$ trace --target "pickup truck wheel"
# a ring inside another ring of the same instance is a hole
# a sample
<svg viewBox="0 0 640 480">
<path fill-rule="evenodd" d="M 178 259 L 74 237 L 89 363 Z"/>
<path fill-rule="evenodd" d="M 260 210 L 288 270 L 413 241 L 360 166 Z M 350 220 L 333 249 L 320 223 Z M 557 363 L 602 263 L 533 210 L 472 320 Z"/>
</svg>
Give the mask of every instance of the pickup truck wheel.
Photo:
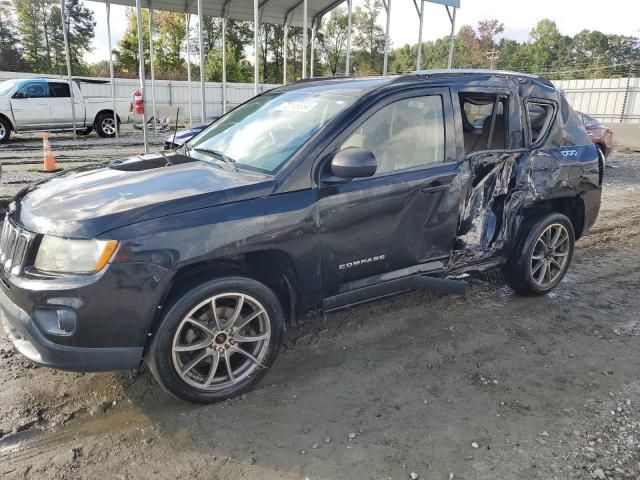
<svg viewBox="0 0 640 480">
<path fill-rule="evenodd" d="M 533 218 L 525 224 L 521 236 L 505 269 L 505 275 L 510 286 L 519 293 L 538 295 L 542 295 L 554 289 L 565 275 L 571 262 L 575 243 L 575 236 L 573 227 L 569 219 L 564 214 L 546 212 Z"/>
<path fill-rule="evenodd" d="M 0 118 L 0 144 L 7 142 L 11 134 L 11 126 L 8 121 L 3 118 Z"/>
<path fill-rule="evenodd" d="M 164 389 L 179 399 L 201 403 L 214 403 L 235 396 L 252 388 L 266 373 L 278 354 L 283 337 L 285 321 L 283 311 L 275 294 L 266 286 L 254 280 L 243 277 L 228 277 L 213 280 L 197 286 L 185 294 L 172 305 L 162 321 L 148 352 L 146 360 L 155 378 Z"/>
<path fill-rule="evenodd" d="M 115 137 L 116 133 L 116 122 L 115 122 L 112 114 L 104 112 L 98 115 L 95 122 L 96 131 L 100 137 L 105 138 L 111 138 Z"/>
</svg>

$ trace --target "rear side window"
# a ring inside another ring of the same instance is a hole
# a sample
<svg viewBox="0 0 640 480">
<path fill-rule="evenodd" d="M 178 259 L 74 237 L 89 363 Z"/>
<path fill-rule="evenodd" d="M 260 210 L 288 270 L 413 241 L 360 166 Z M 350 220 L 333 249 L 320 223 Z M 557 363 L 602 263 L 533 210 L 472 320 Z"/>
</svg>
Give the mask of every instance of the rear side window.
<svg viewBox="0 0 640 480">
<path fill-rule="evenodd" d="M 368 149 L 375 155 L 378 165 L 376 175 L 430 164 L 443 163 L 445 159 L 445 133 L 443 100 L 439 94 L 398 100 L 383 107 L 366 120 L 342 145 L 341 149 L 355 147 Z"/>
<path fill-rule="evenodd" d="M 507 148 L 508 102 L 508 97 L 504 95 L 463 92 L 459 94 L 464 138 L 465 154 L 487 150 L 502 150 Z"/>
<path fill-rule="evenodd" d="M 70 91 L 68 83 L 49 83 L 50 93 L 51 97 L 61 98 L 59 97 L 66 98 L 70 98 Z"/>
<path fill-rule="evenodd" d="M 544 138 L 550 127 L 554 114 L 555 109 L 553 104 L 544 102 L 527 101 L 526 106 L 530 144 L 538 144 Z"/>
</svg>

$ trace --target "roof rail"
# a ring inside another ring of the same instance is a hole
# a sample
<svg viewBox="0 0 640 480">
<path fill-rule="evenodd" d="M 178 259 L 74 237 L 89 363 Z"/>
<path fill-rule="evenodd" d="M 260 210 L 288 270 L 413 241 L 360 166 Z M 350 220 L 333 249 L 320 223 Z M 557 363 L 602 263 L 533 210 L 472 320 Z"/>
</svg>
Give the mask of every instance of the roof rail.
<svg viewBox="0 0 640 480">
<path fill-rule="evenodd" d="M 546 85 L 553 86 L 550 80 L 535 74 L 504 70 L 488 69 L 435 69 L 431 70 L 418 70 L 411 73 L 410 76 L 428 76 L 430 77 L 435 76 L 458 75 L 471 75 L 475 74 L 486 75 L 492 75 L 524 78 L 535 79 Z"/>
<path fill-rule="evenodd" d="M 541 77 L 534 74 L 517 72 L 505 70 L 487 69 L 433 69 L 431 70 L 418 70 L 411 73 L 411 75 L 425 75 L 429 76 L 450 75 L 466 75 L 475 74 L 496 75 L 513 76 L 540 79 Z"/>
<path fill-rule="evenodd" d="M 287 84 L 288 85 L 296 84 L 305 83 L 316 81 L 328 80 L 347 79 L 351 79 L 355 77 L 342 74 L 337 74 L 334 76 L 317 76 L 301 79 L 296 80 Z"/>
</svg>

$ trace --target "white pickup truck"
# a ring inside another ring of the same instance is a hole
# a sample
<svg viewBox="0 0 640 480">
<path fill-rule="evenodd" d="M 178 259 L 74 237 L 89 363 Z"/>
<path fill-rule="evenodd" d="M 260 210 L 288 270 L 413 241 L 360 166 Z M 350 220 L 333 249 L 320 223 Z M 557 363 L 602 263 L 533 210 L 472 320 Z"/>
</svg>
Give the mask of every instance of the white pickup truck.
<svg viewBox="0 0 640 480">
<path fill-rule="evenodd" d="M 68 80 L 38 78 L 9 80 L 0 83 L 0 143 L 7 142 L 12 132 L 18 133 L 29 131 L 68 131 L 73 129 L 73 121 Z M 114 121 L 112 99 L 104 97 L 84 97 L 76 83 L 72 81 L 77 132 L 81 134 L 89 134 L 94 128 L 100 137 L 106 138 L 115 136 L 116 126 Z M 127 104 L 120 100 L 116 105 L 118 124 L 122 115 L 126 115 Z"/>
</svg>

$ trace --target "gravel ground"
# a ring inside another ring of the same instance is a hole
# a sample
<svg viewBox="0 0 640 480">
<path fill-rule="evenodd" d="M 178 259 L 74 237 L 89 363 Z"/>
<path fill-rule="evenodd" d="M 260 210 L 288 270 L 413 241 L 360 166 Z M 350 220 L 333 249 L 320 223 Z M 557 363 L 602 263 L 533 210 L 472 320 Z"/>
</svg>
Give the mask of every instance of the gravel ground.
<svg viewBox="0 0 640 480">
<path fill-rule="evenodd" d="M 344 312 L 304 320 L 303 327 L 288 331 L 284 350 L 272 370 L 254 392 L 218 405 L 198 406 L 175 401 L 163 394 L 147 371 L 93 374 L 61 372 L 39 367 L 17 355 L 5 338 L 0 339 L 0 475 L 7 478 L 297 479 L 552 479 L 565 480 L 597 478 L 640 479 L 640 272 L 640 154 L 612 154 L 607 170 L 601 215 L 589 235 L 578 242 L 574 262 L 564 282 L 550 295 L 538 298 L 515 296 L 496 273 L 474 279 L 465 297 L 436 296 L 418 292 L 368 304 Z M 104 148 L 115 155 L 138 147 L 111 148 Z M 102 150 L 74 151 L 76 159 Z"/>
</svg>

